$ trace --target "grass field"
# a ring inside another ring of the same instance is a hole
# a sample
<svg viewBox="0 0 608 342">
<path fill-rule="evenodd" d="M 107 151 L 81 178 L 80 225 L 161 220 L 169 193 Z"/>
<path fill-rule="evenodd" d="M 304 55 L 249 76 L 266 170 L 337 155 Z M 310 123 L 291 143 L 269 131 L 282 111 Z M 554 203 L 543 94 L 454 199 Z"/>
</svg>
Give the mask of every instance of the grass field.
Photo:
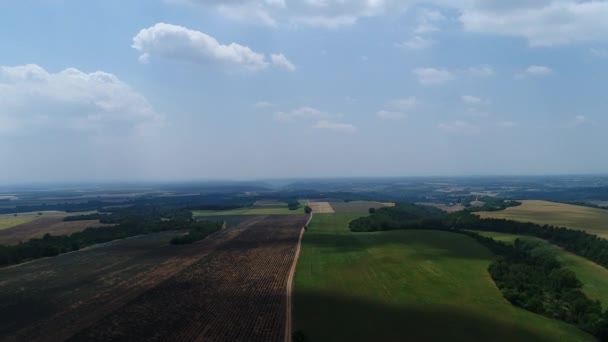
<svg viewBox="0 0 608 342">
<path fill-rule="evenodd" d="M 580 229 L 604 238 L 608 238 L 608 210 L 599 209 L 581 206 L 542 201 L 534 200 L 521 201 L 523 205 L 508 208 L 502 211 L 490 212 L 478 212 L 479 216 L 483 218 L 497 218 L 528 222 Z"/>
<path fill-rule="evenodd" d="M 608 308 L 608 270 L 584 258 L 578 256 L 566 251 L 543 240 L 532 237 L 509 234 L 490 232 L 476 232 L 482 235 L 491 237 L 497 240 L 511 243 L 518 238 L 539 241 L 543 242 L 549 248 L 556 253 L 557 259 L 566 267 L 574 271 L 579 279 L 583 284 L 583 292 L 590 298 L 596 300 L 600 300 L 604 309 Z"/>
<path fill-rule="evenodd" d="M 201 210 L 193 211 L 194 217 L 214 216 L 218 216 L 249 215 L 288 215 L 305 214 L 303 205 L 299 209 L 295 210 L 290 210 L 286 207 L 282 208 L 262 208 L 258 207 L 234 209 L 235 210 Z"/>
<path fill-rule="evenodd" d="M 18 225 L 32 221 L 35 218 L 25 217 L 15 217 L 12 215 L 4 215 L 0 216 L 0 230 L 5 230 L 3 229 L 11 228 Z"/>
<path fill-rule="evenodd" d="M 465 341 L 477 340 L 510 341 L 570 341 L 593 340 L 593 338 L 572 326 L 519 309 L 506 302 L 486 271 L 493 257 L 488 250 L 468 237 L 452 233 L 435 231 L 397 231 L 370 233 L 351 233 L 347 228 L 349 221 L 360 215 L 354 214 L 323 214 L 315 216 L 305 235 L 295 278 L 294 317 L 294 331 L 300 330 L 312 341 L 369 341 L 436 340 Z"/>
</svg>

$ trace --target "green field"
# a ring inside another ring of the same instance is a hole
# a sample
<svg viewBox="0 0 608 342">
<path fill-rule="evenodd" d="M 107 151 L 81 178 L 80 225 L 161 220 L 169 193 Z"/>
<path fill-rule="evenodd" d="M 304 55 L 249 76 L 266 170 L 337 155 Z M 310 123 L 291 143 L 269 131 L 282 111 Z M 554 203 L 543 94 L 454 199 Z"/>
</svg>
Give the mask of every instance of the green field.
<svg viewBox="0 0 608 342">
<path fill-rule="evenodd" d="M 290 210 L 286 207 L 282 208 L 261 208 L 259 207 L 243 208 L 231 210 L 201 210 L 193 211 L 194 217 L 216 216 L 220 215 L 222 216 L 245 215 L 286 215 L 305 214 L 303 205 L 299 209 L 295 210 Z"/>
<path fill-rule="evenodd" d="M 3 230 L 9 228 L 25 223 L 33 221 L 36 218 L 32 216 L 22 216 L 4 215 L 0 215 L 0 230 Z"/>
<path fill-rule="evenodd" d="M 608 238 L 608 210 L 594 208 L 581 206 L 534 200 L 521 201 L 522 205 L 508 208 L 502 211 L 490 212 L 483 212 L 475 213 L 484 218 L 494 218 L 507 219 L 524 222 L 530 222 L 543 225 L 546 224 L 550 225 L 580 229 L 604 238 Z"/>
<path fill-rule="evenodd" d="M 546 244 L 548 248 L 555 252 L 557 259 L 566 267 L 575 272 L 580 281 L 583 283 L 583 291 L 589 298 L 601 301 L 603 308 L 608 308 L 608 270 L 584 258 L 578 256 L 566 251 L 543 240 L 532 237 L 509 234 L 490 232 L 476 232 L 482 235 L 494 238 L 496 240 L 512 243 L 517 238 L 540 241 Z"/>
<path fill-rule="evenodd" d="M 305 235 L 295 278 L 294 301 L 294 331 L 302 331 L 310 341 L 372 341 L 435 340 L 465 341 L 478 340 L 531 341 L 568 341 L 593 340 L 593 338 L 572 326 L 519 309 L 506 302 L 486 271 L 492 257 L 488 250 L 467 236 L 452 233 L 435 231 L 396 231 L 369 233 L 352 233 L 347 229 L 348 223 L 359 215 L 353 214 L 316 214 Z"/>
</svg>

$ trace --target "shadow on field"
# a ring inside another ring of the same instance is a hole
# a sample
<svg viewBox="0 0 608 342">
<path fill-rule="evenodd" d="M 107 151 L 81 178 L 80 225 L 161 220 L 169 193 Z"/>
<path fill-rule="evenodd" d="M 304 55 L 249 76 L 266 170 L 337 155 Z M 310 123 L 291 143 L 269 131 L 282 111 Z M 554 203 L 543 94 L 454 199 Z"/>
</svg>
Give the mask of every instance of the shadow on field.
<svg viewBox="0 0 608 342">
<path fill-rule="evenodd" d="M 400 307 L 336 295 L 330 295 L 315 293 L 296 293 L 294 299 L 294 321 L 293 331 L 302 333 L 307 342 L 335 341 L 460 341 L 539 341 L 572 340 L 572 336 L 561 336 L 549 327 L 541 327 L 535 330 L 500 320 L 500 316 L 493 318 L 472 313 L 453 307 L 432 306 L 418 307 Z M 581 332 L 579 336 L 584 340 L 585 335 Z M 589 335 L 588 340 L 594 340 Z"/>
<path fill-rule="evenodd" d="M 333 253 L 359 253 L 365 249 L 381 249 L 385 250 L 396 249 L 409 249 L 416 258 L 423 258 L 429 260 L 448 258 L 484 260 L 491 258 L 491 253 L 484 247 L 471 238 L 460 234 L 441 231 L 425 230 L 394 230 L 370 233 L 340 233 L 316 231 L 305 233 L 303 243 L 306 248 L 316 248 Z"/>
</svg>

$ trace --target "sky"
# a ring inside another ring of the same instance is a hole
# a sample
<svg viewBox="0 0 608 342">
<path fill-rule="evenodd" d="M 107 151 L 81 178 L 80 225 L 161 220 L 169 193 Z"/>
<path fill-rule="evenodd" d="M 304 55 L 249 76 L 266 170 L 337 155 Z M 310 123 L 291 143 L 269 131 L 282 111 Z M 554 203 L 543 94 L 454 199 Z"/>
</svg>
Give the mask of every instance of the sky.
<svg viewBox="0 0 608 342">
<path fill-rule="evenodd" d="M 129 0 L 23 0 L 0 2 L 0 183 L 31 182 L 244 179 L 315 177 L 601 174 L 608 173 L 608 1 L 540 0 L 531 1 L 471 0 L 352 0 Z"/>
</svg>

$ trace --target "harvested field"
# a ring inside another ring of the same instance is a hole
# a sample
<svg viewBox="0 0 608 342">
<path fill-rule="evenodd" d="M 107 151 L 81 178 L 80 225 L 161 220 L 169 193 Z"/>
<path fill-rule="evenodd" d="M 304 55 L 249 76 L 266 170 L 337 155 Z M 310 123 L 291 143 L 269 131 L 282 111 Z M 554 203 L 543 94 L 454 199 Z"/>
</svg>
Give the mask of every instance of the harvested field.
<svg viewBox="0 0 608 342">
<path fill-rule="evenodd" d="M 315 213 L 320 213 L 318 214 L 327 213 L 335 213 L 335 212 L 333 208 L 329 202 L 308 202 L 308 206 L 311 207 L 312 211 Z"/>
<path fill-rule="evenodd" d="M 395 206 L 392 202 L 390 204 L 372 201 L 352 201 L 348 202 L 329 202 L 336 213 L 368 213 L 369 209 L 372 208 L 377 209 L 389 206 Z"/>
<path fill-rule="evenodd" d="M 520 206 L 510 207 L 502 211 L 488 212 L 481 212 L 475 213 L 484 218 L 493 218 L 506 219 L 524 222 L 530 222 L 543 225 L 545 224 L 583 230 L 591 234 L 594 234 L 604 238 L 608 238 L 608 210 L 594 208 L 582 206 L 535 200 L 524 200 Z"/>
<path fill-rule="evenodd" d="M 50 258 L 40 259 L 34 261 L 0 269 L 0 341 L 61 341 L 67 339 L 133 300 L 143 293 L 208 255 L 222 245 L 255 224 L 261 222 L 265 217 L 254 217 L 237 226 L 220 231 L 195 244 L 182 246 L 171 245 L 168 241 L 179 232 L 165 232 L 119 240 Z"/>
<path fill-rule="evenodd" d="M 103 341 L 119 339 L 129 341 L 193 341 L 284 341 L 287 277 L 293 261 L 301 227 L 306 223 L 308 216 L 293 216 L 270 216 L 255 224 L 202 259 L 137 298 L 89 328 L 74 336 L 72 340 Z"/>
<path fill-rule="evenodd" d="M 71 221 L 62 221 L 66 214 L 60 214 L 62 215 L 43 216 L 34 220 L 27 221 L 27 222 L 4 230 L 0 230 L 0 245 L 7 245 L 16 244 L 22 241 L 26 241 L 32 238 L 41 238 L 47 233 L 55 235 L 65 235 L 84 230 L 89 227 L 104 227 L 113 225 L 99 223 L 99 220 Z"/>
</svg>

